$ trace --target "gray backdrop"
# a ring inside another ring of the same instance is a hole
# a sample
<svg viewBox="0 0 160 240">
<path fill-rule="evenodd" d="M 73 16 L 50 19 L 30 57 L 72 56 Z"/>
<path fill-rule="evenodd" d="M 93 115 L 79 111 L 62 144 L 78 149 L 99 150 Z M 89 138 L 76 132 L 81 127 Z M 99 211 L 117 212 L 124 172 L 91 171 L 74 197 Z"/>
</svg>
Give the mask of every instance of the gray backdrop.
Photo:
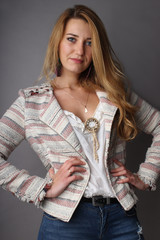
<svg viewBox="0 0 160 240">
<path fill-rule="evenodd" d="M 34 85 L 40 73 L 49 37 L 54 23 L 59 15 L 65 8 L 74 6 L 72 4 L 86 4 L 98 13 L 105 25 L 114 50 L 125 67 L 125 71 L 131 82 L 133 88 L 137 93 L 148 101 L 157 108 L 160 109 L 159 93 L 160 85 L 159 78 L 160 60 L 160 47 L 159 49 L 160 37 L 159 27 L 160 19 L 160 0 L 83 0 L 79 1 L 67 0 L 26 0 L 0 0 L 0 79 L 1 83 L 0 88 L 0 114 L 2 115 L 17 97 L 18 89 Z M 21 240 L 36 239 L 41 219 L 42 213 L 40 209 L 36 209 L 32 204 L 23 203 L 4 190 L 0 190 L 0 240 Z M 159 182 L 158 183 L 156 192 L 137 192 L 139 198 L 138 211 L 146 240 L 158 240 L 160 233 L 160 204 L 158 204 L 160 199 Z M 35 154 L 25 141 L 11 155 L 10 160 L 20 169 L 25 168 L 32 174 L 36 174 L 40 176 L 45 176 L 45 170 Z M 151 141 L 151 137 L 140 133 L 134 142 L 129 143 L 127 148 L 128 156 L 128 166 L 132 171 L 136 171 L 140 162 L 144 160 L 145 152 Z"/>
</svg>

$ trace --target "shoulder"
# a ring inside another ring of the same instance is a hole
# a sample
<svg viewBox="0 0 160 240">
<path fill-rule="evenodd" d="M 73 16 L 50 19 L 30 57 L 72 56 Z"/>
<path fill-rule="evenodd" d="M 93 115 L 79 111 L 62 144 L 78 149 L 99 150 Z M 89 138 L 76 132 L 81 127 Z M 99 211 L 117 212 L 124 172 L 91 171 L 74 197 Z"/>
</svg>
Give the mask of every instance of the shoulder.
<svg viewBox="0 0 160 240">
<path fill-rule="evenodd" d="M 53 92 L 52 85 L 51 87 L 50 83 L 43 83 L 43 84 L 35 86 L 32 86 L 24 89 L 20 89 L 19 91 L 19 95 L 24 97 L 26 98 L 34 96 L 38 96 L 41 95 L 41 96 L 47 93 L 50 94 Z"/>
</svg>

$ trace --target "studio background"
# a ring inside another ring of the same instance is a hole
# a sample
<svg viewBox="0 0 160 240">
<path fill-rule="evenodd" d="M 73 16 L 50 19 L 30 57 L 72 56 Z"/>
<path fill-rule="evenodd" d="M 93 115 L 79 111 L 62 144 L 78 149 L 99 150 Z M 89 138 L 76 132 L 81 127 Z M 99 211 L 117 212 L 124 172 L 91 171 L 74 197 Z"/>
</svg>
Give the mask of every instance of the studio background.
<svg viewBox="0 0 160 240">
<path fill-rule="evenodd" d="M 71 7 L 75 4 L 84 4 L 96 11 L 104 23 L 112 46 L 119 58 L 125 68 L 125 72 L 129 79 L 134 90 L 142 97 L 155 107 L 160 109 L 160 99 L 159 95 L 160 87 L 159 75 L 160 65 L 160 50 L 159 46 L 160 40 L 160 31 L 159 27 L 160 19 L 160 0 L 84 0 L 79 1 L 69 0 L 61 0 L 57 1 L 51 0 L 0 0 L 0 101 L 0 114 L 1 116 L 17 97 L 19 89 L 28 87 L 34 85 L 40 74 L 49 38 L 54 24 L 57 18 L 66 8 Z M 36 240 L 39 227 L 41 221 L 42 211 L 31 204 L 23 203 L 11 194 L 0 189 L 0 239 L 3 240 Z M 137 206 L 139 218 L 142 226 L 144 235 L 146 240 L 158 240 L 160 233 L 160 182 L 159 180 L 156 192 L 143 192 L 137 191 L 139 201 Z M 44 177 L 46 172 L 38 158 L 31 149 L 27 142 L 23 141 L 20 145 L 11 155 L 9 160 L 20 169 L 27 169 L 31 175 L 38 175 Z M 152 137 L 141 133 L 134 141 L 127 144 L 127 152 L 128 168 L 133 171 L 137 171 L 139 165 L 144 159 L 146 150 L 151 141 Z"/>
</svg>

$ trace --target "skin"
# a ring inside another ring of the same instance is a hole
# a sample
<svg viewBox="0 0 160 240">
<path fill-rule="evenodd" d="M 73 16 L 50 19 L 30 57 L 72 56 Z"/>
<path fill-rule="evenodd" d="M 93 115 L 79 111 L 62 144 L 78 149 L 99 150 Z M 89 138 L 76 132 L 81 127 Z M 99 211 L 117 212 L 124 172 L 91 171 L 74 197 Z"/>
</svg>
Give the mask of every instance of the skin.
<svg viewBox="0 0 160 240">
<path fill-rule="evenodd" d="M 87 69 L 87 68 L 90 64 L 92 60 L 91 38 L 91 34 L 88 23 L 83 20 L 79 19 L 72 19 L 68 21 L 63 37 L 60 43 L 59 50 L 59 55 L 63 68 L 61 73 L 61 77 L 63 76 L 66 78 L 64 82 L 69 81 L 69 78 L 73 78 L 75 84 L 75 78 L 77 82 L 80 73 Z"/>
<path fill-rule="evenodd" d="M 123 176 L 126 178 L 117 181 L 118 185 L 119 184 L 129 183 L 135 187 L 140 190 L 145 190 L 150 186 L 146 184 L 142 181 L 141 180 L 138 176 L 139 175 L 134 174 L 125 167 L 121 162 L 116 159 L 114 159 L 114 161 L 118 166 L 118 167 L 112 170 L 111 169 L 111 174 L 115 177 Z"/>
<path fill-rule="evenodd" d="M 58 171 L 55 175 L 54 171 L 52 167 L 49 171 L 50 176 L 53 180 L 53 183 L 51 188 L 47 191 L 46 196 L 46 197 L 50 198 L 59 196 L 66 188 L 71 182 L 81 180 L 83 179 L 83 177 L 79 175 L 72 175 L 71 173 L 80 172 L 82 173 L 86 171 L 82 166 L 86 165 L 84 164 L 87 164 L 79 159 L 74 158 L 67 160 Z M 70 172 L 69 171 L 70 169 Z"/>
<path fill-rule="evenodd" d="M 78 81 L 80 73 L 86 70 L 90 64 L 92 60 L 91 33 L 88 23 L 81 19 L 70 19 L 67 24 L 65 29 L 64 34 L 59 46 L 59 55 L 62 65 L 61 72 L 61 76 L 55 79 L 55 83 L 57 87 L 54 89 L 54 93 L 62 109 L 72 112 L 82 120 L 83 122 L 87 119 L 93 116 L 99 101 L 95 91 L 90 91 L 83 88 L 80 85 Z M 71 182 L 75 181 L 79 181 L 83 179 L 83 177 L 73 173 L 83 173 L 86 171 L 84 167 L 86 163 L 78 158 L 70 158 L 60 168 L 56 174 L 52 167 L 49 171 L 50 177 L 52 178 L 53 182 L 50 189 L 46 193 L 46 198 L 50 198 L 59 196 L 66 188 Z M 136 176 L 127 169 L 125 167 L 122 163 L 115 159 L 114 161 L 119 166 L 112 170 L 111 174 L 116 177 L 121 176 L 125 176 L 125 179 L 116 182 L 120 184 L 129 183 L 142 190 L 146 189 L 149 185 L 146 185 Z M 88 98 L 87 107 L 88 111 L 86 114 L 84 111 L 84 106 L 86 102 L 87 96 Z"/>
<path fill-rule="evenodd" d="M 55 79 L 55 83 L 57 87 L 56 90 L 54 87 L 54 93 L 62 109 L 72 112 L 84 122 L 87 118 L 92 117 L 99 102 L 99 100 L 95 92 L 90 90 L 84 89 L 79 83 L 79 75 L 88 68 L 92 61 L 91 33 L 89 27 L 88 23 L 83 20 L 79 19 L 72 19 L 68 21 L 68 22 L 62 39 L 59 46 L 59 54 L 62 65 L 61 72 L 61 76 Z M 87 101 L 87 105 L 88 113 L 84 113 L 84 107 Z"/>
</svg>

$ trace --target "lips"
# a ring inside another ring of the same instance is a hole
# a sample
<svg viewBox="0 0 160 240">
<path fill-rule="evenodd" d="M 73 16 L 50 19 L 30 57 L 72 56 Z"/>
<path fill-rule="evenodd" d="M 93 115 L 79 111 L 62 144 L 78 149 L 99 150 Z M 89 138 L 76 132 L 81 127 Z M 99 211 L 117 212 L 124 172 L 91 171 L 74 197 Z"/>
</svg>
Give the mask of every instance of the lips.
<svg viewBox="0 0 160 240">
<path fill-rule="evenodd" d="M 74 58 L 70 58 L 73 62 L 81 64 L 82 62 L 83 64 L 83 60 L 81 59 Z"/>
</svg>

